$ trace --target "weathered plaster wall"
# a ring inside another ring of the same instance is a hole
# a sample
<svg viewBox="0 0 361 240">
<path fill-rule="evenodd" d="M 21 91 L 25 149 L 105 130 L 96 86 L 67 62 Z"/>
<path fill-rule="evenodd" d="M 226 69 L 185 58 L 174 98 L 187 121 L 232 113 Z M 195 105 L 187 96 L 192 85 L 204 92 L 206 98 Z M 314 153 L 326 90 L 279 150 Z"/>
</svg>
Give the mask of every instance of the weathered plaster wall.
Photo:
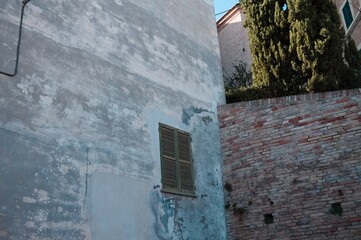
<svg viewBox="0 0 361 240">
<path fill-rule="evenodd" d="M 251 55 L 249 42 L 248 31 L 244 26 L 245 21 L 246 17 L 242 9 L 239 9 L 235 15 L 231 17 L 224 27 L 220 28 L 218 31 L 218 35 L 220 48 L 222 67 L 224 76 L 230 76 L 235 71 L 234 66 L 239 64 L 240 61 L 247 63 L 247 65 L 250 69 L 251 63 Z"/>
<path fill-rule="evenodd" d="M 174 0 L 165 1 L 89 0 L 70 1 L 64 0 L 32 0 L 25 9 L 24 25 L 18 76 L 14 78 L 0 76 L 0 239 L 101 239 L 226 239 L 223 196 L 221 180 L 221 165 L 216 106 L 224 102 L 224 97 L 217 34 L 214 21 L 212 1 Z M 157 186 L 161 184 L 158 128 L 160 122 L 191 132 L 197 198 L 191 198 L 162 194 Z M 3 0 L 0 4 L 0 70 L 13 71 L 21 1 Z"/>
<path fill-rule="evenodd" d="M 230 239 L 360 239 L 361 231 L 361 89 L 354 90 L 303 95 L 236 103 L 219 107 L 222 149 L 224 160 L 224 179 L 230 183 L 233 190 L 226 193 L 227 221 Z M 265 224 L 265 214 L 273 214 L 273 223 Z M 234 209 L 245 209 L 243 214 L 234 215 Z"/>
</svg>

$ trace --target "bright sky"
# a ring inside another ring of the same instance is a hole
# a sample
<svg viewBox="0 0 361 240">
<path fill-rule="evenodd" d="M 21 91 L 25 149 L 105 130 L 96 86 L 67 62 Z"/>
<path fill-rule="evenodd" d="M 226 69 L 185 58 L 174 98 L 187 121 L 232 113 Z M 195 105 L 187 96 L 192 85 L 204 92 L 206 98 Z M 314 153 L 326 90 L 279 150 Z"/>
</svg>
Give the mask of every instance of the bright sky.
<svg viewBox="0 0 361 240">
<path fill-rule="evenodd" d="M 214 0 L 215 14 L 228 10 L 233 7 L 236 3 L 239 3 L 239 0 Z M 220 15 L 215 16 L 217 20 L 223 16 L 224 14 L 224 13 Z"/>
</svg>

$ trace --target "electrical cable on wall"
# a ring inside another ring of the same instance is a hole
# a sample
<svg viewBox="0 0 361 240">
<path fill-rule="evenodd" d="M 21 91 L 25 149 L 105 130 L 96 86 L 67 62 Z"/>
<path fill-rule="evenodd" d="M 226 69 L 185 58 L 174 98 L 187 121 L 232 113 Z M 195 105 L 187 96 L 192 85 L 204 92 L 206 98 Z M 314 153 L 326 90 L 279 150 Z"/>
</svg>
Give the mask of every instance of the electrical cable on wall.
<svg viewBox="0 0 361 240">
<path fill-rule="evenodd" d="M 215 16 L 217 16 L 221 14 L 225 13 L 232 9 L 233 8 L 226 10 L 215 14 Z"/>
<path fill-rule="evenodd" d="M 1 71 L 0 70 L 0 74 L 2 74 L 8 76 L 13 77 L 17 74 L 19 58 L 20 50 L 21 37 L 22 33 L 22 28 L 24 12 L 25 6 L 32 0 L 23 0 L 22 5 L 20 21 L 19 31 L 18 36 L 18 40 L 16 53 L 15 68 L 13 73 L 9 73 Z"/>
</svg>

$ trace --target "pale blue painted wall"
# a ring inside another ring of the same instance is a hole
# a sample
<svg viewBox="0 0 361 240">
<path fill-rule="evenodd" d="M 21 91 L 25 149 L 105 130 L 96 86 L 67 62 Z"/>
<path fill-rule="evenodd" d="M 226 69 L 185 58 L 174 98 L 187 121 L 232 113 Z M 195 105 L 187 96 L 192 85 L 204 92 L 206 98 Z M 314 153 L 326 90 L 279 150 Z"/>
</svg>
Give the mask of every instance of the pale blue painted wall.
<svg viewBox="0 0 361 240">
<path fill-rule="evenodd" d="M 88 0 L 71 1 L 65 0 L 32 0 L 25 9 L 24 25 L 18 76 L 11 78 L 0 74 L 0 239 L 67 239 L 103 239 L 226 239 L 221 167 L 220 148 L 216 107 L 224 102 L 218 42 L 211 0 L 170 0 L 166 1 Z M 158 131 L 159 121 L 192 133 L 196 189 L 197 199 L 163 194 L 155 185 L 161 185 Z M 0 70 L 12 71 L 14 61 L 21 1 L 1 0 L 0 5 Z"/>
</svg>

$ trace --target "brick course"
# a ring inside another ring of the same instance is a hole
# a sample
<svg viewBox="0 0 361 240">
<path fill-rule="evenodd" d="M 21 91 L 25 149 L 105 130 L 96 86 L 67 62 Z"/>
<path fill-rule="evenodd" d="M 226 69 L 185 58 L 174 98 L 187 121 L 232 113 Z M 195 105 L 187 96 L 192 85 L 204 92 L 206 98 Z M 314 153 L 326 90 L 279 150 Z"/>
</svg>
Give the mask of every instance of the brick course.
<svg viewBox="0 0 361 240">
<path fill-rule="evenodd" d="M 237 103 L 220 106 L 218 110 L 222 152 L 224 163 L 223 169 L 224 179 L 232 185 L 233 192 L 225 192 L 225 201 L 230 204 L 227 214 L 228 237 L 233 240 L 240 239 L 361 239 L 361 89 L 294 96 Z M 338 203 L 342 206 L 342 216 L 331 214 L 332 204 Z M 235 203 L 245 209 L 245 213 L 238 215 L 233 212 Z M 273 214 L 274 222 L 270 224 L 264 223 L 264 214 Z"/>
</svg>

